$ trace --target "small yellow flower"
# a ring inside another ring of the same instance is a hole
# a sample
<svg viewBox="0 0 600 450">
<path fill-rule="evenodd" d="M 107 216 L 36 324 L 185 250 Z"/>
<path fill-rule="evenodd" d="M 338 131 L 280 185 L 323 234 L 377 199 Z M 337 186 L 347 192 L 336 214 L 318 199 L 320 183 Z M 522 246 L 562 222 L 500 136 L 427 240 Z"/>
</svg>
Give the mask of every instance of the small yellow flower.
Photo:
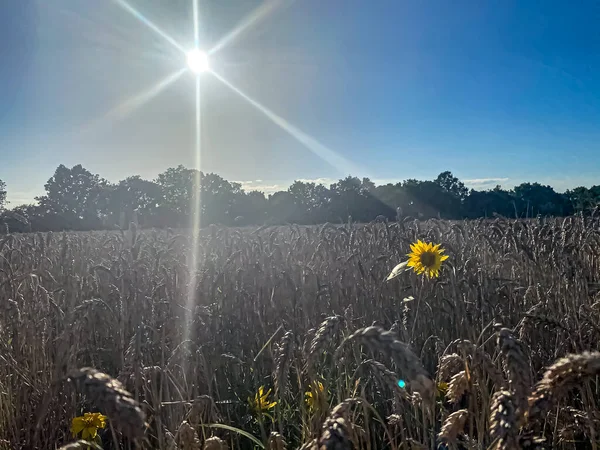
<svg viewBox="0 0 600 450">
<path fill-rule="evenodd" d="M 448 390 L 448 383 L 443 381 L 437 383 L 437 394 L 438 398 L 444 398 Z"/>
<path fill-rule="evenodd" d="M 412 252 L 408 254 L 409 258 L 407 266 L 412 268 L 418 274 L 424 274 L 431 278 L 438 277 L 442 262 L 449 258 L 447 255 L 443 255 L 444 249 L 440 249 L 440 244 L 426 243 L 419 240 L 415 243 L 410 245 Z"/>
<path fill-rule="evenodd" d="M 76 417 L 72 419 L 71 432 L 75 438 L 81 432 L 81 438 L 85 440 L 96 439 L 98 429 L 104 429 L 106 426 L 106 416 L 99 413 L 86 413 L 82 416 Z"/>
<path fill-rule="evenodd" d="M 257 393 L 255 394 L 254 398 L 250 397 L 249 396 L 248 401 L 252 409 L 257 413 L 263 413 L 271 409 L 277 405 L 277 401 L 270 402 L 268 398 L 272 390 L 270 389 L 264 393 L 264 386 L 260 386 Z"/>
<path fill-rule="evenodd" d="M 327 397 L 324 386 L 320 381 L 312 381 L 309 391 L 305 392 L 305 401 L 308 407 L 309 411 L 313 412 L 317 409 L 324 409 Z"/>
</svg>

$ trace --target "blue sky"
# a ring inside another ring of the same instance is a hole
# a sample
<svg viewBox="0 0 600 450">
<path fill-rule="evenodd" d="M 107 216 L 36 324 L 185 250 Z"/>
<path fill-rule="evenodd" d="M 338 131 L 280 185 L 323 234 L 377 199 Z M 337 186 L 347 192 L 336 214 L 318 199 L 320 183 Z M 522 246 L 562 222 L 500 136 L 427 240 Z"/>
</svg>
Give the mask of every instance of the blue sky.
<svg viewBox="0 0 600 450">
<path fill-rule="evenodd" d="M 600 184 L 600 28 L 600 4 L 597 0 L 576 2 L 508 0 L 494 1 L 300 0 L 282 2 L 211 56 L 211 67 L 231 84 L 311 138 L 310 142 L 338 156 L 323 160 L 210 73 L 201 77 L 202 128 L 200 168 L 269 192 L 298 179 L 330 181 L 350 172 L 383 182 L 414 178 L 431 178 L 448 169 L 474 187 L 512 186 L 523 181 L 541 181 L 562 190 L 579 185 Z M 185 66 L 185 55 L 113 0 L 24 0 L 3 3 L 0 26 L 0 178 L 7 182 L 12 204 L 28 201 L 43 191 L 43 186 L 58 164 L 80 164 L 114 182 L 134 173 L 151 179 L 169 166 L 195 165 L 195 77 L 187 72 L 150 100 L 134 108 L 131 99 Z M 208 50 L 262 3 L 254 0 L 199 0 L 200 46 Z M 192 0 L 130 0 L 130 4 L 186 49 L 193 47 Z"/>
</svg>

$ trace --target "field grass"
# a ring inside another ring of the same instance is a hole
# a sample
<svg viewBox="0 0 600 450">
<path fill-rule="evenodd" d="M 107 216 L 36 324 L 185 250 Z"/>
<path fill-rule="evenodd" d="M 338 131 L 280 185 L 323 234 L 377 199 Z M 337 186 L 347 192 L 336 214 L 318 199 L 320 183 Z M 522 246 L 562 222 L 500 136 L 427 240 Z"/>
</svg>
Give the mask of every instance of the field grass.
<svg viewBox="0 0 600 450">
<path fill-rule="evenodd" d="M 447 448 L 595 448 L 600 439 L 599 353 L 600 339 L 600 220 L 590 216 L 540 221 L 434 221 L 360 225 L 248 229 L 212 228 L 202 231 L 196 253 L 190 252 L 193 240 L 183 232 L 153 231 L 29 234 L 0 236 L 0 448 L 54 449 L 74 440 L 69 430 L 72 418 L 86 412 L 101 412 L 109 417 L 109 427 L 100 431 L 103 448 L 203 449 L 256 448 L 396 449 Z M 409 272 L 385 283 L 389 271 L 404 259 L 416 239 L 441 243 L 450 257 L 436 280 Z M 259 411 L 249 405 L 261 385 L 275 406 Z"/>
</svg>

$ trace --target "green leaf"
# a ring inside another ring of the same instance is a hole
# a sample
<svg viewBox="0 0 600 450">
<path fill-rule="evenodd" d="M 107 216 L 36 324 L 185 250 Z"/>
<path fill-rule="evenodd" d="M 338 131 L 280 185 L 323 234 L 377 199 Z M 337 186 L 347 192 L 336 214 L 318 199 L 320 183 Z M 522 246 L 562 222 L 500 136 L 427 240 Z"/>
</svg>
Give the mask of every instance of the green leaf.
<svg viewBox="0 0 600 450">
<path fill-rule="evenodd" d="M 200 425 L 203 427 L 224 429 L 229 431 L 237 433 L 249 439 L 255 443 L 258 447 L 264 450 L 264 444 L 255 437 L 250 434 L 249 433 L 238 428 L 223 424 L 210 424 L 206 425 Z"/>
</svg>

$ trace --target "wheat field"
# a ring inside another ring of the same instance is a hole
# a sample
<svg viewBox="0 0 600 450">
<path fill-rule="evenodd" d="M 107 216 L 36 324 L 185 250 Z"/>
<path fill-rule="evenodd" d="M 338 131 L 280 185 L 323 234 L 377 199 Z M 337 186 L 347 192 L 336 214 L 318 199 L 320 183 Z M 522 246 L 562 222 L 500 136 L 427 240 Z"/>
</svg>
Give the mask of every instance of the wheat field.
<svg viewBox="0 0 600 450">
<path fill-rule="evenodd" d="M 600 438 L 600 353 L 600 220 L 581 216 L 562 219 L 399 222 L 310 227 L 208 228 L 195 240 L 184 231 L 137 230 L 135 226 L 124 232 L 57 233 L 0 235 L 0 449 L 89 448 L 87 443 L 72 444 L 71 419 L 88 411 L 108 415 L 108 426 L 99 432 L 103 449 L 412 449 L 596 448 Z M 385 283 L 392 268 L 404 259 L 417 239 L 443 244 L 448 256 L 439 278 L 431 279 L 408 272 Z M 265 404 L 257 408 L 257 392 L 262 385 Z"/>
</svg>

